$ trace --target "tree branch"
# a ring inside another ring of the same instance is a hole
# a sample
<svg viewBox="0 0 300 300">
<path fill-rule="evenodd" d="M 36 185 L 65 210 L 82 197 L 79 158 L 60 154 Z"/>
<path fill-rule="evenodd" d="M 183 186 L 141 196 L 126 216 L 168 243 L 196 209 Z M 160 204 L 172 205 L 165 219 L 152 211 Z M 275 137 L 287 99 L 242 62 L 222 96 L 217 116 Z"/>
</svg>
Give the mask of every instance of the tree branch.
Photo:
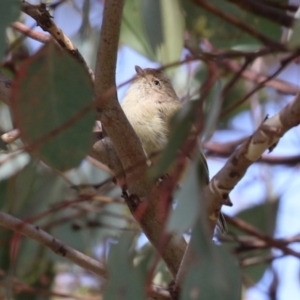
<svg viewBox="0 0 300 300">
<path fill-rule="evenodd" d="M 51 36 L 48 35 L 34 30 L 24 24 L 20 22 L 15 22 L 10 26 L 14 29 L 33 39 L 42 43 L 45 43 L 51 40 Z"/>
<path fill-rule="evenodd" d="M 100 262 L 92 258 L 87 256 L 80 252 L 64 244 L 64 243 L 47 233 L 37 226 L 27 223 L 10 215 L 0 211 L 0 226 L 10 229 L 28 237 L 42 244 L 51 250 L 58 255 L 63 257 L 87 270 L 88 270 L 102 277 L 107 278 L 107 274 L 103 264 Z"/>
<path fill-rule="evenodd" d="M 264 44 L 268 46 L 278 50 L 282 50 L 286 48 L 281 44 L 269 38 L 257 31 L 252 27 L 246 24 L 235 17 L 229 14 L 224 13 L 224 12 L 208 2 L 209 1 L 201 0 L 193 0 L 196 4 L 202 7 L 206 10 L 212 13 L 218 17 L 228 22 L 252 36 L 260 41 Z"/>
<path fill-rule="evenodd" d="M 246 171 L 251 164 L 259 159 L 263 152 L 268 149 L 271 151 L 276 145 L 281 136 L 287 131 L 300 123 L 300 92 L 291 103 L 290 103 L 276 115 L 264 121 L 260 127 L 233 153 L 224 166 L 211 180 L 208 186 L 205 187 L 202 196 L 202 201 L 204 201 L 207 209 L 208 222 L 211 236 L 212 237 L 220 212 L 222 206 L 228 198 L 228 194 L 243 177 Z M 186 250 L 181 264 L 176 277 L 176 286 L 182 284 L 188 269 L 193 262 L 195 257 L 191 243 L 189 243 Z"/>
<path fill-rule="evenodd" d="M 67 51 L 84 66 L 90 76 L 93 82 L 94 76 L 93 71 L 91 70 L 78 50 L 67 36 L 54 22 L 52 17 L 46 8 L 45 2 L 37 5 L 33 5 L 23 0 L 21 6 L 22 11 L 32 17 L 43 30 L 49 32 L 51 36 L 55 39 L 60 46 Z"/>
<path fill-rule="evenodd" d="M 238 140 L 230 142 L 223 143 L 213 142 L 206 142 L 203 146 L 203 147 L 206 151 L 205 155 L 208 157 L 212 156 L 213 157 L 217 156 L 218 157 L 228 158 L 245 139 L 247 138 L 243 138 Z M 279 165 L 279 164 L 291 166 L 293 167 L 300 162 L 300 155 L 283 156 L 267 155 L 262 155 L 261 159 L 258 161 L 264 163 L 271 165 Z"/>
<path fill-rule="evenodd" d="M 300 92 L 292 102 L 287 105 L 276 115 L 264 121 L 261 125 L 231 156 L 225 165 L 211 180 L 209 186 L 204 189 L 204 198 L 207 205 L 207 210 L 210 228 L 212 233 L 215 227 L 221 207 L 223 204 L 222 199 L 226 199 L 229 193 L 244 175 L 250 165 L 259 159 L 264 151 L 268 149 L 271 151 L 276 145 L 280 138 L 287 131 L 300 123 Z"/>
<path fill-rule="evenodd" d="M 261 232 L 250 224 L 246 222 L 241 219 L 235 217 L 225 216 L 226 221 L 231 224 L 232 224 L 241 229 L 249 234 L 258 238 L 266 243 L 266 247 L 273 247 L 281 250 L 284 254 L 289 255 L 291 255 L 295 257 L 300 258 L 300 253 L 288 247 L 285 242 L 279 239 L 274 239 L 271 237 Z"/>
<path fill-rule="evenodd" d="M 125 115 L 118 102 L 116 92 L 108 97 L 101 97 L 103 93 L 115 86 L 115 71 L 122 11 L 124 1 L 116 0 L 105 0 L 104 15 L 100 37 L 100 45 L 98 52 L 95 76 L 95 91 L 96 99 L 100 98 L 104 101 L 99 102 L 98 109 L 100 119 L 105 131 L 112 142 L 113 146 L 112 151 L 116 151 L 116 157 L 119 159 L 126 174 L 127 183 L 129 192 L 132 196 L 137 195 L 137 201 L 139 202 L 136 207 L 130 207 L 132 213 L 139 224 L 150 241 L 161 255 L 173 277 L 177 272 L 187 244 L 183 238 L 173 235 L 168 236 L 167 241 L 162 248 L 162 233 L 166 221 L 164 211 L 160 211 L 161 205 L 164 201 L 162 191 L 164 184 L 153 187 L 153 183 L 147 179 L 146 174 L 148 167 L 146 163 L 147 158 L 141 143 Z M 107 146 L 99 145 L 100 141 L 94 145 L 94 152 L 93 157 L 102 160 L 97 155 L 97 150 L 100 155 L 103 149 L 97 149 L 96 146 L 102 148 Z M 140 202 L 139 197 L 149 196 L 144 201 Z"/>
<path fill-rule="evenodd" d="M 293 27 L 294 17 L 290 16 L 283 11 L 283 12 L 269 5 L 265 1 L 265 3 L 260 0 L 228 0 L 226 1 L 231 2 L 243 9 L 253 13 L 261 17 L 268 19 L 273 22 L 289 28 Z"/>
<path fill-rule="evenodd" d="M 247 69 L 242 72 L 241 76 L 250 81 L 255 82 L 259 84 L 264 82 L 264 86 L 267 86 L 272 88 L 276 90 L 281 93 L 289 95 L 295 95 L 300 91 L 299 87 L 295 85 L 285 81 L 278 79 L 274 79 L 274 78 L 267 81 L 268 77 L 268 76 L 258 73 L 257 72 L 250 69 Z M 237 62 L 233 60 L 224 60 L 221 66 L 233 72 L 238 72 L 241 68 L 240 64 Z"/>
<path fill-rule="evenodd" d="M 152 185 L 147 179 L 145 175 L 148 168 L 146 163 L 147 159 L 141 143 L 127 119 L 118 102 L 116 91 L 110 97 L 102 98 L 98 106 L 99 117 L 106 133 L 111 140 L 114 148 L 111 148 L 111 152 L 115 151 L 117 155 L 116 158 L 118 157 L 126 173 L 128 189 L 131 194 L 135 194 L 140 197 L 146 195 L 150 192 Z M 116 86 L 115 81 L 115 71 L 123 6 L 124 1 L 116 0 L 105 0 L 103 20 L 101 30 L 99 47 L 97 57 L 95 76 L 95 95 L 97 100 L 105 92 L 109 89 Z M 101 146 L 101 141 L 98 145 L 94 144 L 92 156 L 100 160 L 103 153 Z M 116 165 L 116 169 L 121 167 Z M 135 164 L 138 160 L 139 165 Z M 97 151 L 99 154 L 97 157 Z"/>
</svg>

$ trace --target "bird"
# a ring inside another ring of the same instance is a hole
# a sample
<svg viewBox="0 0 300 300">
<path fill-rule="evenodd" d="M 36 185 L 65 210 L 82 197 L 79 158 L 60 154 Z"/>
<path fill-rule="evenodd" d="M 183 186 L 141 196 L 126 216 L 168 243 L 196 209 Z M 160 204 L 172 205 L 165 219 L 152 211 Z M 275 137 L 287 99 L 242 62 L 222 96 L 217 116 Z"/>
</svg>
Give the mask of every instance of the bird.
<svg viewBox="0 0 300 300">
<path fill-rule="evenodd" d="M 121 104 L 121 106 L 128 120 L 141 142 L 147 155 L 151 158 L 154 155 L 162 152 L 168 143 L 171 129 L 170 121 L 182 106 L 182 104 L 174 89 L 170 80 L 161 70 L 150 68 L 143 69 L 139 66 L 135 66 L 136 74 L 129 87 Z M 199 156 L 203 162 L 205 171 L 204 178 L 205 185 L 209 183 L 209 172 L 207 163 L 204 155 L 201 149 L 198 150 Z M 217 226 L 223 234 L 227 231 L 226 223 L 222 214 L 220 212 Z"/>
</svg>

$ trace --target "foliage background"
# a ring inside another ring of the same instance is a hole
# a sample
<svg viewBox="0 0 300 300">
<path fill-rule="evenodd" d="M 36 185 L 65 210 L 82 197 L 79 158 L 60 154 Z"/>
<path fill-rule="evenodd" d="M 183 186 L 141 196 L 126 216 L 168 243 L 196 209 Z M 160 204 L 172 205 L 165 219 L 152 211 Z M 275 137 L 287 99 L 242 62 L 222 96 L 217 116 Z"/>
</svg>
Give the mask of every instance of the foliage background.
<svg viewBox="0 0 300 300">
<path fill-rule="evenodd" d="M 90 189 L 71 189 L 70 185 L 96 184 L 108 178 L 107 174 L 86 160 L 77 167 L 62 175 L 40 163 L 33 157 L 25 153 L 21 153 L 0 166 L 1 209 L 23 219 L 35 220 L 40 213 L 48 211 L 46 216 L 35 221 L 38 225 L 47 229 L 56 237 L 79 250 L 98 258 L 107 256 L 112 266 L 123 272 L 130 270 L 134 274 L 135 285 L 142 284 L 144 278 L 138 273 L 147 268 L 152 251 L 132 220 L 124 205 L 118 203 L 119 190 L 110 186 L 99 189 L 95 197 L 95 191 Z M 117 71 L 117 83 L 121 84 L 134 75 L 134 65 L 145 67 L 155 67 L 188 58 L 188 47 L 193 49 L 199 38 L 207 38 L 219 49 L 242 49 L 249 52 L 260 47 L 262 43 L 233 26 L 216 18 L 189 1 L 169 0 L 161 1 L 127 0 L 124 11 Z M 234 206 L 223 210 L 228 214 L 237 215 L 262 231 L 278 238 L 285 238 L 298 235 L 300 229 L 298 213 L 298 188 L 299 184 L 298 165 L 273 165 L 266 163 L 258 163 L 253 165 L 231 195 Z M 223 71 L 206 102 L 208 114 L 203 138 L 205 142 L 227 143 L 249 135 L 262 121 L 267 114 L 271 115 L 279 111 L 290 99 L 269 88 L 261 90 L 220 121 L 218 119 L 219 112 L 229 107 L 253 88 L 253 83 L 240 78 L 225 97 L 221 106 L 222 89 L 230 79 L 231 73 Z M 54 274 L 58 274 L 57 283 L 61 283 L 62 276 L 72 276 L 71 286 L 78 285 L 81 293 L 86 294 L 85 287 L 91 285 L 98 291 L 98 280 L 57 257 L 33 241 L 19 237 L 9 231 L 1 230 L 1 240 L 4 246 L 0 250 L 1 269 L 9 272 L 29 285 L 45 289 L 50 285 Z M 269 263 L 267 258 L 280 256 L 279 250 L 269 250 L 240 253 L 240 262 L 245 262 L 247 258 L 266 258 L 262 262 L 243 269 L 243 274 L 247 276 L 244 299 L 273 299 L 274 294 L 280 299 L 287 299 L 289 292 L 295 299 L 300 298 L 299 279 L 299 262 L 297 258 L 284 256 Z M 90 66 L 94 66 L 103 5 L 101 0 L 63 2 L 52 13 L 56 22 L 74 41 Z M 200 85 L 204 82 L 207 71 L 204 64 L 197 61 L 191 61 L 181 67 L 166 69 L 181 99 L 197 97 Z M 6 33 L 10 51 L 6 53 L 1 70 L 11 77 L 22 61 L 37 51 L 41 44 L 24 37 L 9 28 Z M 225 12 L 237 17 L 245 23 L 253 25 L 256 30 L 271 39 L 278 41 L 282 38 L 282 26 L 251 14 L 226 1 L 209 1 Z M 298 155 L 299 127 L 287 133 L 271 155 L 283 157 Z M 253 62 L 252 68 L 261 73 L 270 74 L 280 65 L 280 55 L 274 54 Z M 131 247 L 122 232 L 133 232 L 133 240 L 137 246 L 129 256 L 133 258 L 142 257 L 141 269 L 133 270 L 131 265 L 122 265 L 125 259 L 116 260 Z M 280 78 L 299 85 L 299 65 L 295 62 L 280 74 Z M 211 177 L 224 165 L 225 158 L 207 149 Z M 8 107 L 1 103 L 1 131 L 6 132 L 14 127 Z M 1 35 L 5 35 L 5 27 L 17 18 L 18 13 L 12 5 L 2 2 L 3 7 L 11 7 L 10 18 L 4 18 L 4 12 L 0 17 Z M 166 285 L 170 279 L 162 263 L 155 278 L 157 284 Z M 180 231 L 183 221 L 192 211 L 182 214 L 178 213 L 174 223 Z M 86 153 L 85 148 L 75 142 L 73 146 L 62 145 L 63 149 L 75 148 Z M 22 20 L 31 27 L 35 25 L 35 21 L 23 15 Z M 178 198 L 179 203 L 185 198 L 187 191 L 183 189 Z M 92 193 L 95 201 L 79 201 Z M 114 285 L 106 290 L 106 297 L 114 297 L 108 293 L 117 289 Z M 118 90 L 119 100 L 124 95 L 126 85 Z M 37 120 L 32 116 L 32 126 L 41 127 Z M 78 205 L 68 206 L 66 201 L 77 201 Z M 10 148 L 15 149 L 21 145 L 19 140 Z M 105 204 L 105 197 L 112 199 L 114 203 Z M 2 152 L 0 158 L 5 160 L 9 154 Z M 291 244 L 292 249 L 299 250 L 297 244 Z M 119 249 L 115 244 L 121 235 Z M 40 78 L 40 84 L 45 85 L 45 78 Z M 184 44 L 188 35 L 190 45 Z M 230 232 L 237 232 L 236 228 L 230 228 Z M 58 206 L 56 213 L 50 210 Z M 5 11 L 0 5 L 0 13 Z M 4 49 L 6 45 L 0 45 L 0 49 Z M 234 243 L 228 243 L 232 249 Z M 24 300 L 24 294 L 18 295 Z M 84 284 L 90 278 L 89 284 Z"/>
</svg>

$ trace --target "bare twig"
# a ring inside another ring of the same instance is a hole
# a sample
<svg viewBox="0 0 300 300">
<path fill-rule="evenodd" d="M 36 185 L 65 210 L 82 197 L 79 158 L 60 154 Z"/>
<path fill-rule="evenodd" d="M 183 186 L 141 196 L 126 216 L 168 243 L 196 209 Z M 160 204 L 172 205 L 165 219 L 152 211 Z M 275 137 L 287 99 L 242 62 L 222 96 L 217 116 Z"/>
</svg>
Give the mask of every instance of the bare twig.
<svg viewBox="0 0 300 300">
<path fill-rule="evenodd" d="M 266 243 L 266 247 L 273 247 L 281 250 L 284 254 L 289 255 L 296 256 L 294 257 L 300 258 L 300 253 L 286 246 L 286 244 L 282 241 L 277 239 L 273 239 L 273 238 L 261 232 L 250 224 L 246 222 L 241 219 L 234 217 L 225 216 L 227 222 L 234 225 L 239 228 L 251 235 L 252 235 L 258 238 Z"/>
<path fill-rule="evenodd" d="M 248 99 L 255 93 L 259 90 L 264 87 L 265 83 L 279 75 L 287 66 L 290 63 L 297 57 L 299 56 L 299 53 L 297 52 L 295 53 L 293 53 L 287 58 L 283 61 L 281 63 L 280 67 L 278 67 L 276 71 L 271 75 L 267 77 L 248 93 L 241 99 L 237 101 L 231 106 L 225 110 L 221 113 L 220 117 L 222 117 L 226 115 L 232 111 L 243 103 Z"/>
<path fill-rule="evenodd" d="M 42 43 L 45 43 L 51 40 L 51 36 L 48 35 L 34 30 L 31 28 L 20 22 L 15 22 L 11 24 L 11 27 L 16 30 L 33 39 Z"/>
<path fill-rule="evenodd" d="M 100 262 L 92 258 L 87 256 L 80 252 L 66 245 L 62 242 L 44 231 L 37 226 L 27 223 L 10 215 L 0 211 L 0 226 L 4 227 L 17 232 L 44 245 L 58 255 L 64 257 L 69 260 L 85 269 L 90 271 L 102 277 L 107 278 L 107 274 L 103 264 Z"/>
<path fill-rule="evenodd" d="M 230 2 L 231 2 L 245 10 L 249 11 L 261 17 L 269 19 L 269 20 L 281 25 L 289 28 L 293 26 L 294 18 L 283 12 L 269 5 L 265 2 L 265 3 L 260 0 L 226 0 Z"/>
<path fill-rule="evenodd" d="M 61 293 L 44 289 L 33 287 L 15 277 L 12 277 L 11 274 L 7 274 L 2 270 L 0 268 L 0 276 L 3 277 L 0 284 L 2 286 L 11 288 L 11 286 L 16 294 L 20 293 L 33 294 L 39 295 L 50 296 L 61 298 L 66 298 L 70 299 L 70 298 L 78 300 L 100 300 L 103 298 L 100 296 L 93 297 L 91 296 L 80 296 L 71 294 Z"/>
<path fill-rule="evenodd" d="M 270 87 L 274 89 L 283 94 L 291 95 L 295 95 L 300 91 L 299 87 L 288 82 L 279 79 L 271 78 L 265 75 L 256 72 L 250 69 L 247 69 L 243 71 L 241 75 L 246 79 L 260 84 L 263 83 L 264 86 Z M 226 60 L 220 65 L 223 67 L 233 72 L 238 72 L 241 68 L 240 64 L 238 62 L 231 60 Z"/>
<path fill-rule="evenodd" d="M 54 22 L 52 17 L 46 8 L 46 5 L 43 3 L 36 5 L 31 4 L 26 1 L 22 1 L 21 7 L 22 11 L 32 17 L 43 30 L 49 32 L 52 37 L 56 40 L 61 47 L 67 51 L 81 63 L 86 69 L 90 76 L 92 81 L 94 80 L 94 76 L 93 71 L 89 68 L 84 59 L 78 50 L 67 36 Z"/>
<path fill-rule="evenodd" d="M 266 48 L 254 52 L 250 52 L 226 51 L 219 51 L 213 47 L 213 46 L 208 40 L 204 40 L 205 46 L 212 52 L 205 52 L 199 51 L 199 48 L 194 49 L 187 41 L 184 46 L 186 47 L 194 57 L 189 61 L 197 59 L 202 60 L 212 60 L 217 62 L 219 66 L 227 70 L 231 71 L 235 73 L 241 73 L 240 76 L 250 81 L 255 82 L 274 89 L 280 93 L 290 95 L 296 95 L 300 91 L 299 87 L 288 82 L 272 77 L 272 78 L 265 75 L 257 72 L 250 69 L 246 69 L 241 72 L 243 67 L 240 63 L 230 58 L 236 58 L 243 57 L 247 60 L 252 60 L 256 58 L 271 54 L 275 52 L 273 49 Z"/>
<path fill-rule="evenodd" d="M 236 18 L 229 14 L 224 13 L 224 12 L 211 4 L 207 1 L 203 0 L 193 0 L 195 3 L 219 17 L 239 28 L 247 33 L 252 36 L 259 40 L 264 44 L 268 46 L 278 50 L 282 50 L 286 48 L 281 44 L 269 38 L 257 31 L 252 27 L 248 25 Z"/>
</svg>

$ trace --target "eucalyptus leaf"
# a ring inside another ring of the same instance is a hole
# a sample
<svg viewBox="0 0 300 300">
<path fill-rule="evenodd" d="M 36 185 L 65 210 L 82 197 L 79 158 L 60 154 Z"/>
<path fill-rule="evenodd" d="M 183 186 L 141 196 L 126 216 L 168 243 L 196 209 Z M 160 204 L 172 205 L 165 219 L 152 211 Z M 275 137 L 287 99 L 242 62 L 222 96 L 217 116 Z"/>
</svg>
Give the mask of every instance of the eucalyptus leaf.
<svg viewBox="0 0 300 300">
<path fill-rule="evenodd" d="M 68 187 L 65 181 L 58 175 L 40 166 L 36 160 L 31 160 L 28 165 L 15 175 L 8 179 L 9 184 L 4 197 L 5 201 L 2 210 L 15 215 L 20 218 L 27 218 L 46 210 L 50 204 L 56 203 L 61 200 L 62 196 Z"/>
<path fill-rule="evenodd" d="M 207 256 L 199 262 L 197 263 L 193 263 L 190 268 L 185 279 L 182 290 L 181 300 L 222 300 L 226 299 L 231 300 L 241 300 L 241 275 L 237 263 L 231 254 L 223 247 L 213 245 L 211 251 L 211 255 Z"/>
<path fill-rule="evenodd" d="M 155 54 L 155 60 L 160 62 L 163 65 L 178 61 L 181 57 L 183 46 L 184 22 L 183 14 L 180 5 L 179 0 L 141 0 L 141 6 L 142 22 L 147 36 L 152 49 Z"/>
<path fill-rule="evenodd" d="M 14 21 L 16 21 L 20 13 L 20 1 L 18 0 L 1 0 L 0 3 L 0 60 L 2 59 L 5 49 L 6 43 L 5 45 L 6 39 L 5 37 L 6 33 L 6 28 Z"/>
<path fill-rule="evenodd" d="M 200 200 L 201 202 L 200 187 L 201 185 L 199 181 L 198 174 L 198 169 L 197 162 L 191 162 L 184 181 L 182 183 L 177 194 L 175 195 L 175 199 L 177 199 L 177 204 L 168 221 L 167 230 L 172 231 L 177 231 L 181 235 L 193 226 L 200 210 Z"/>
<path fill-rule="evenodd" d="M 190 299 L 195 300 L 208 300 L 212 299 L 216 300 L 220 299 L 241 300 L 241 276 L 237 261 L 232 256 L 225 247 L 215 245 L 211 242 L 210 237 L 207 233 L 206 226 L 205 214 L 201 215 L 199 217 L 197 222 L 193 229 L 190 242 L 193 249 L 194 258 L 192 263 L 191 263 L 183 284 L 182 291 L 181 300 L 186 300 Z"/>
<path fill-rule="evenodd" d="M 122 43 L 126 44 L 145 56 L 152 60 L 158 61 L 162 64 L 166 64 L 178 61 L 181 56 L 183 48 L 183 38 L 185 26 L 183 13 L 180 5 L 179 0 L 126 0 L 123 15 L 121 33 L 121 39 Z"/>
<path fill-rule="evenodd" d="M 272 236 L 274 232 L 276 223 L 277 215 L 279 204 L 279 199 L 272 199 L 272 200 L 252 207 L 248 209 L 242 211 L 235 216 L 251 224 L 259 230 L 264 233 L 268 234 Z M 237 234 L 241 233 L 241 230 L 229 224 L 229 231 Z"/>
<path fill-rule="evenodd" d="M 254 264 L 250 266 L 246 266 L 242 268 L 242 273 L 244 274 L 245 278 L 248 278 L 247 282 L 247 286 L 249 287 L 253 286 L 259 282 L 262 278 L 266 270 L 268 270 L 270 265 L 266 262 L 266 263 L 261 262 L 263 263 L 260 263 Z M 261 258 L 262 259 L 271 255 L 271 250 L 265 250 L 267 251 L 262 251 L 254 256 L 254 258 L 260 259 Z"/>
<path fill-rule="evenodd" d="M 133 235 L 126 233 L 124 233 L 120 238 L 117 244 L 111 246 L 107 264 L 109 273 L 109 279 L 104 292 L 104 300 L 110 300 L 121 299 L 125 300 L 140 299 L 145 299 L 145 292 L 146 270 L 148 263 L 148 258 L 142 260 L 136 265 L 134 265 L 133 261 L 135 254 L 132 249 Z"/>
<path fill-rule="evenodd" d="M 95 118 L 95 113 L 92 109 L 88 112 L 80 116 L 81 112 L 88 107 L 93 98 L 93 88 L 92 83 L 86 71 L 82 65 L 67 53 L 58 48 L 58 46 L 52 43 L 48 43 L 33 56 L 22 65 L 13 86 L 12 101 L 12 110 L 16 125 L 20 131 L 22 140 L 29 144 L 34 144 L 33 153 L 46 163 L 52 167 L 61 170 L 66 170 L 77 166 L 88 152 L 92 141 L 92 130 Z M 70 120 L 76 120 L 71 124 L 67 125 Z M 46 135 L 47 139 L 42 140 Z"/>
<path fill-rule="evenodd" d="M 192 35 L 198 38 L 208 38 L 217 48 L 230 48 L 237 45 L 249 45 L 253 46 L 257 45 L 261 45 L 261 41 L 250 35 L 237 26 L 235 26 L 203 8 L 199 5 L 197 5 L 188 0 L 181 0 L 182 5 L 187 16 L 186 18 L 187 22 L 187 28 Z M 228 1 L 210 0 L 209 3 L 226 14 L 237 19 L 251 27 L 258 32 L 269 38 L 279 42 L 281 38 L 282 30 L 280 25 L 242 9 Z M 289 1 L 283 0 L 278 2 L 287 4 Z"/>
<path fill-rule="evenodd" d="M 141 54 L 153 60 L 155 59 L 155 55 L 151 47 L 147 38 L 146 37 L 145 30 L 142 23 L 140 0 L 126 0 L 124 5 L 122 23 L 120 37 L 120 41 L 124 44 L 128 45 Z"/>
<path fill-rule="evenodd" d="M 257 205 L 242 211 L 236 216 L 243 220 L 252 225 L 260 231 L 271 236 L 273 236 L 275 228 L 279 203 L 279 199 L 275 198 L 268 202 Z M 267 263 L 260 263 L 256 264 L 242 268 L 242 272 L 247 276 L 249 286 L 256 284 L 262 277 L 269 266 Z M 247 256 L 239 255 L 241 260 L 242 259 L 253 257 L 258 259 L 270 256 L 271 254 L 271 249 L 261 251 L 247 252 Z M 244 234 L 244 232 L 230 224 L 228 226 L 229 232 L 236 235 L 240 235 Z"/>
<path fill-rule="evenodd" d="M 195 108 L 199 103 L 196 101 L 187 101 L 182 107 L 173 118 L 171 122 L 171 127 L 172 127 L 168 144 L 167 145 L 159 158 L 158 162 L 150 170 L 150 177 L 157 178 L 164 174 L 174 161 L 178 153 L 178 151 L 183 144 L 187 137 L 191 129 L 195 116 Z"/>
<path fill-rule="evenodd" d="M 289 29 L 287 39 L 288 39 L 287 44 L 288 47 L 292 49 L 300 47 L 300 6 L 294 16 L 295 17 L 295 21 L 293 27 L 294 28 Z"/>
<path fill-rule="evenodd" d="M 205 126 L 202 134 L 205 141 L 209 140 L 217 127 L 218 121 L 222 106 L 221 96 L 222 88 L 222 84 L 220 80 L 218 80 L 213 87 L 210 92 L 205 102 L 207 104 L 206 111 L 207 111 L 206 116 Z"/>
</svg>

